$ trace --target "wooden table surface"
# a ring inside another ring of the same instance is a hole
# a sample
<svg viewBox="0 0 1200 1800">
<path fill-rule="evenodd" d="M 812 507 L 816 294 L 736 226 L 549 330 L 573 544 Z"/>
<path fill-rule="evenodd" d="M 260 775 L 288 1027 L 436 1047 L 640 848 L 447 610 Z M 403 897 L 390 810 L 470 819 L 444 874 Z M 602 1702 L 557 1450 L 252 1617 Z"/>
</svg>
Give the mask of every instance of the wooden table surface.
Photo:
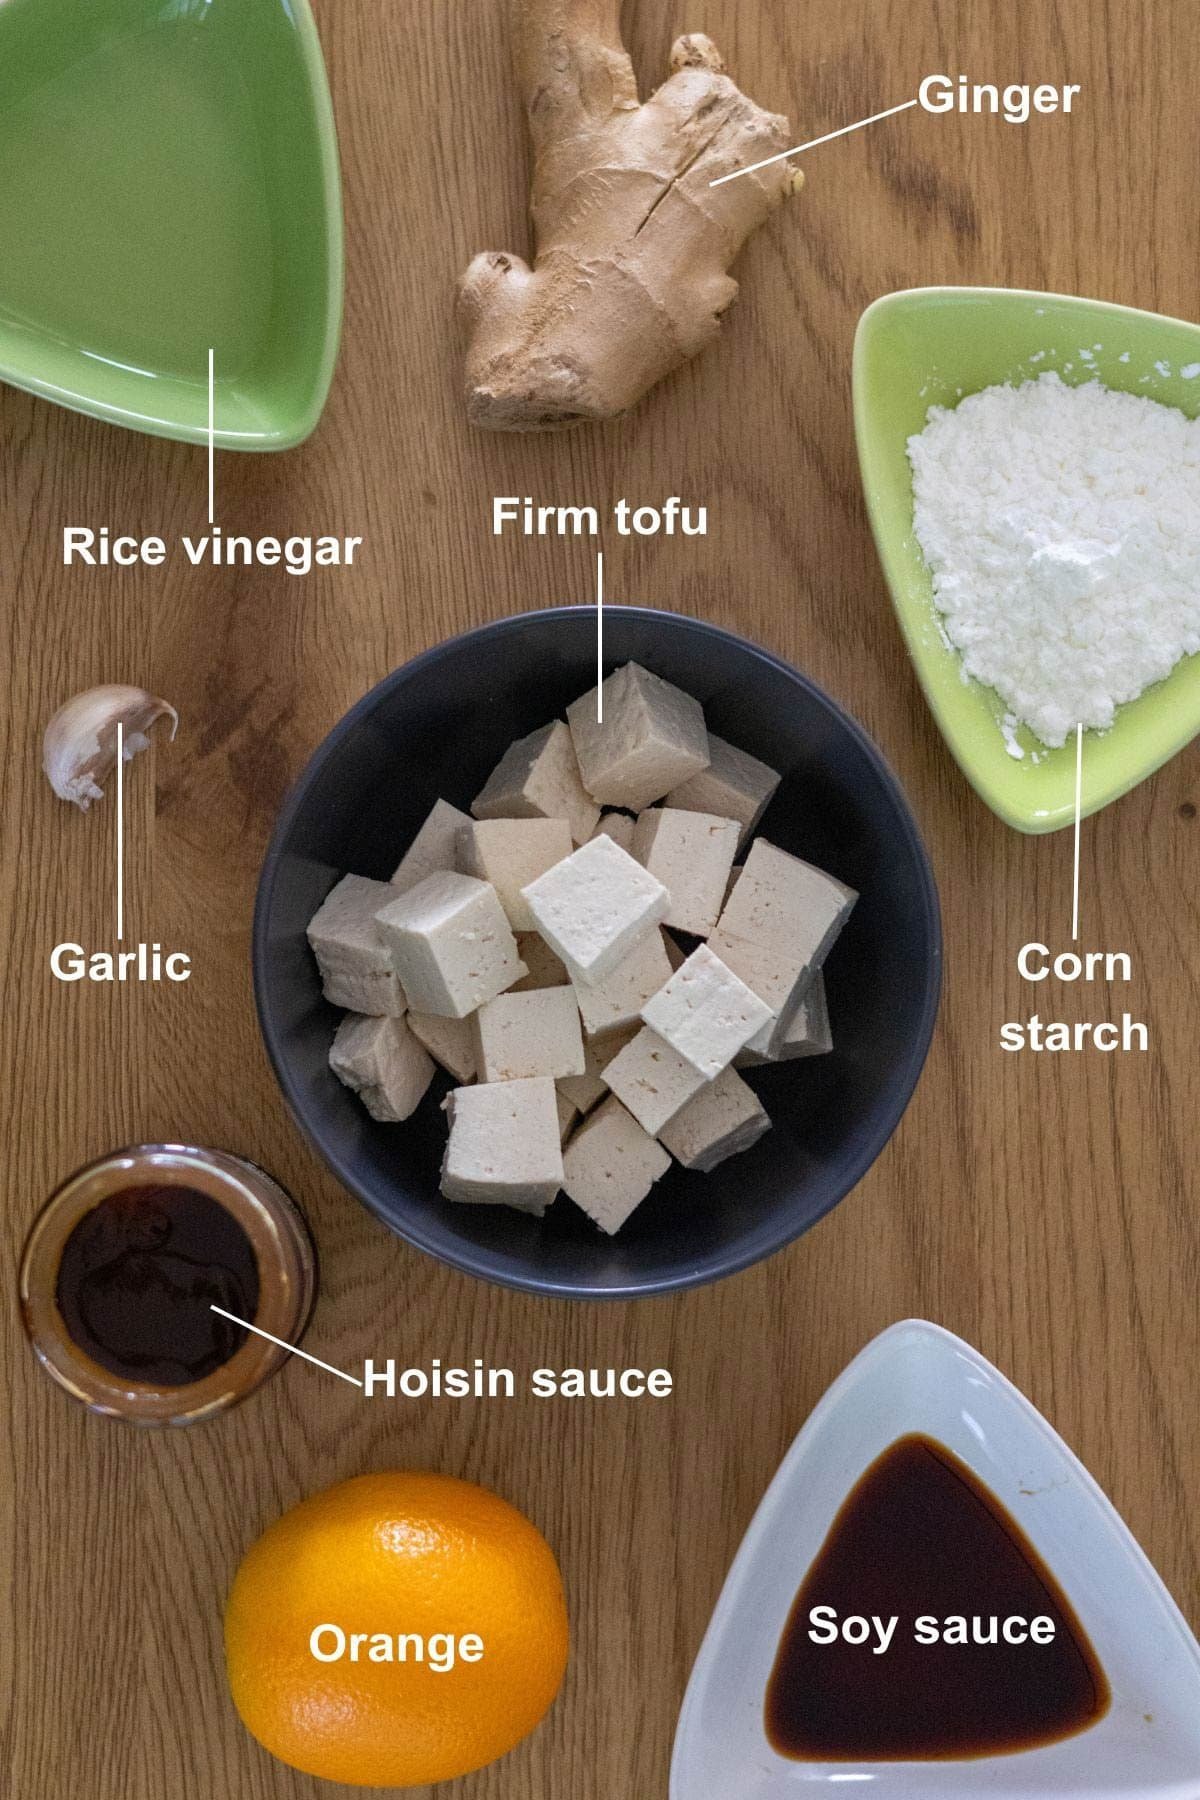
<svg viewBox="0 0 1200 1800">
<path fill-rule="evenodd" d="M 526 1747 L 453 1791 L 476 1800 L 659 1800 L 683 1686 L 732 1555 L 780 1456 L 828 1384 L 874 1333 L 911 1314 L 942 1322 L 1000 1364 L 1063 1433 L 1114 1499 L 1191 1621 L 1200 1628 L 1196 1152 L 1200 753 L 1194 748 L 1085 829 L 1085 939 L 1135 957 L 1135 985 L 1112 998 L 1150 1025 L 1145 1058 L 1003 1056 L 997 1026 L 1034 1009 L 1013 968 L 1020 944 L 1069 934 L 1069 836 L 1025 841 L 988 814 L 954 768 L 924 707 L 888 606 L 859 495 L 849 401 L 851 337 L 863 306 L 889 289 L 937 282 L 1033 285 L 1194 315 L 1200 252 L 1194 91 L 1200 32 L 1194 0 L 1099 8 L 1089 0 L 840 0 L 638 0 L 625 13 L 642 80 L 657 80 L 676 32 L 707 28 L 748 90 L 810 137 L 909 97 L 925 72 L 1084 84 L 1076 118 L 1021 127 L 913 112 L 810 155 L 806 193 L 751 246 L 722 343 L 620 425 L 547 440 L 474 436 L 464 420 L 451 303 L 456 278 L 476 249 L 525 246 L 526 152 L 497 0 L 328 0 L 319 8 L 342 134 L 349 257 L 345 347 L 326 420 L 300 453 L 219 462 L 220 517 L 228 530 L 363 533 L 361 565 L 341 574 L 62 571 L 58 536 L 73 521 L 176 536 L 204 524 L 205 455 L 103 427 L 8 391 L 0 393 L 0 644 L 6 676 L 1 875 L 6 1270 L 0 1293 L 9 1419 L 0 1466 L 0 1786 L 16 1800 L 292 1800 L 341 1793 L 276 1765 L 243 1732 L 226 1694 L 220 1647 L 221 1606 L 241 1552 L 285 1507 L 335 1479 L 390 1466 L 430 1466 L 493 1484 L 540 1522 L 562 1559 L 573 1613 L 574 1653 L 562 1700 Z M 946 910 L 945 1006 L 925 1077 L 902 1129 L 858 1192 L 789 1252 L 719 1287 L 654 1304 L 568 1307 L 485 1288 L 392 1241 L 321 1168 L 287 1116 L 258 1039 L 249 983 L 249 924 L 258 865 L 284 791 L 327 729 L 383 673 L 452 632 L 515 610 L 589 597 L 590 546 L 492 539 L 489 498 L 499 491 L 563 503 L 681 495 L 712 510 L 706 542 L 609 544 L 611 597 L 692 612 L 759 639 L 821 681 L 873 733 L 904 781 L 931 848 Z M 23 1236 L 46 1193 L 78 1163 L 122 1142 L 166 1138 L 228 1146 L 264 1162 L 302 1200 L 319 1238 L 324 1283 L 309 1347 L 351 1368 L 368 1354 L 537 1364 L 669 1365 L 679 1390 L 672 1404 L 366 1404 L 348 1387 L 295 1362 L 235 1415 L 191 1432 L 139 1435 L 77 1410 L 33 1366 L 13 1301 Z M 143 681 L 181 709 L 179 743 L 138 763 L 128 785 L 131 934 L 192 951 L 196 976 L 183 990 L 64 987 L 46 971 L 56 941 L 111 942 L 112 812 L 81 816 L 53 800 L 38 769 L 40 729 L 66 695 L 103 680 Z M 1054 995 L 1057 1016 L 1102 1017 L 1108 996 L 1076 988 Z"/>
</svg>

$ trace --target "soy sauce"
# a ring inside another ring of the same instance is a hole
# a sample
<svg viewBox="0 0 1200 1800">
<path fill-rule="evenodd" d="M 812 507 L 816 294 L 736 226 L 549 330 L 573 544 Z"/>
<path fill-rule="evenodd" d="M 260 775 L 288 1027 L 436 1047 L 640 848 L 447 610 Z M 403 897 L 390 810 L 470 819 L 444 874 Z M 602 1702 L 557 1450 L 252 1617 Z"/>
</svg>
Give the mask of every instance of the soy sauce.
<svg viewBox="0 0 1200 1800">
<path fill-rule="evenodd" d="M 809 1761 L 958 1760 L 1013 1753 L 1061 1741 L 1097 1723 L 1110 1706 L 1110 1685 L 1065 1595 L 1024 1535 L 999 1502 L 951 1452 L 931 1439 L 912 1435 L 897 1442 L 870 1467 L 846 1500 L 793 1606 L 768 1687 L 764 1719 L 768 1738 L 779 1755 Z M 967 1619 L 1050 1618 L 1056 1627 L 1051 1643 L 998 1643 L 918 1644 L 913 1633 L 916 1618 L 934 1616 L 940 1624 L 953 1614 Z M 810 1642 L 810 1610 L 822 1606 L 836 1608 L 838 1617 L 900 1617 L 891 1645 L 884 1654 L 873 1654 L 873 1643 Z"/>
<path fill-rule="evenodd" d="M 64 1246 L 57 1277 L 56 1302 L 70 1337 L 94 1362 L 124 1380 L 159 1387 L 184 1387 L 204 1379 L 228 1363 L 245 1342 L 247 1332 L 211 1311 L 213 1304 L 253 1321 L 259 1304 L 260 1278 L 256 1256 L 247 1234 L 224 1206 L 191 1186 L 162 1185 L 132 1187 L 108 1197 L 79 1221 Z"/>
</svg>

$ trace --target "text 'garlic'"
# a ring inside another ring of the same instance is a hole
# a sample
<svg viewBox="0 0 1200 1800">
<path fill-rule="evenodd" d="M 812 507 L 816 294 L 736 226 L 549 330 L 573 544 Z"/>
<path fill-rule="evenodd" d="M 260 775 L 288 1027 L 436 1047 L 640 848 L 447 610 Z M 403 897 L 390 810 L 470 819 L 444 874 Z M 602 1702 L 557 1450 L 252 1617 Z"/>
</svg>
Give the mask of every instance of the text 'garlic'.
<svg viewBox="0 0 1200 1800">
<path fill-rule="evenodd" d="M 161 718 L 171 719 L 170 739 L 175 739 L 179 717 L 172 705 L 140 688 L 107 684 L 87 691 L 70 699 L 51 720 L 44 737 L 43 769 L 56 795 L 87 812 L 93 801 L 103 798 L 102 783 L 117 765 L 118 726 L 123 728 L 123 753 L 125 762 L 150 746 L 149 732 Z"/>
</svg>

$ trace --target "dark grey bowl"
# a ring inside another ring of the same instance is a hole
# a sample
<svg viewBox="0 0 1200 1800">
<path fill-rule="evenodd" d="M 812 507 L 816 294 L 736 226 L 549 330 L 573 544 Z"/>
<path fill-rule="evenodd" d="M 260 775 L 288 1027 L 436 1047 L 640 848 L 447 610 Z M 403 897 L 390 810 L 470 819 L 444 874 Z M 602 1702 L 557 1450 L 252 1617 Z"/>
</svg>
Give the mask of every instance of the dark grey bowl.
<svg viewBox="0 0 1200 1800">
<path fill-rule="evenodd" d="M 563 1196 L 541 1222 L 504 1210 L 453 1206 L 438 1195 L 446 1126 L 438 1105 L 449 1083 L 441 1079 L 412 1121 L 400 1127 L 375 1124 L 326 1066 L 338 1015 L 324 1002 L 304 928 L 329 890 L 345 871 L 386 879 L 433 802 L 442 796 L 466 809 L 508 744 L 556 717 L 596 680 L 596 613 L 572 607 L 509 618 L 445 643 L 387 677 L 346 716 L 317 751 L 284 808 L 264 862 L 252 940 L 256 999 L 267 1048 L 290 1108 L 335 1175 L 383 1222 L 422 1250 L 472 1274 L 514 1287 L 562 1297 L 625 1298 L 700 1285 L 748 1267 L 794 1241 L 842 1199 L 877 1159 L 905 1111 L 927 1055 L 939 999 L 942 955 L 938 901 L 929 861 L 899 784 L 864 732 L 807 678 L 761 649 L 714 627 L 656 609 L 612 608 L 605 615 L 606 667 L 636 660 L 699 698 L 715 731 L 781 770 L 784 779 L 763 824 L 766 836 L 860 890 L 862 898 L 826 969 L 836 1049 L 831 1056 L 754 1071 L 749 1075 L 775 1125 L 754 1149 L 706 1176 L 673 1169 L 616 1239 L 607 1239 Z"/>
</svg>

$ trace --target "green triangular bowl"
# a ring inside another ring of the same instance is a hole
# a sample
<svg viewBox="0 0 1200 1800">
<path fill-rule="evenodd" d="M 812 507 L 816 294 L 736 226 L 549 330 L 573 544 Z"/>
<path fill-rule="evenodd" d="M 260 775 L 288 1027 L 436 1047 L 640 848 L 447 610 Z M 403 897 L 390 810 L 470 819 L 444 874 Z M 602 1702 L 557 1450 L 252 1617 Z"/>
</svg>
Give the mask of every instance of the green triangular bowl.
<svg viewBox="0 0 1200 1800">
<path fill-rule="evenodd" d="M 900 625 L 929 705 L 955 759 L 977 792 L 1002 819 L 1024 833 L 1048 833 L 1074 823 L 1076 747 L 1048 750 L 1024 729 L 1016 736 L 1026 755 L 1018 761 L 1009 752 L 999 724 L 1007 708 L 995 692 L 963 677 L 960 659 L 942 635 L 928 568 L 913 535 L 913 489 L 906 440 L 923 428 L 931 405 L 955 405 L 962 397 L 997 383 L 1020 382 L 1052 369 L 1070 384 L 1098 377 L 1110 388 L 1143 395 L 1200 416 L 1200 326 L 1100 301 L 1028 291 L 979 288 L 930 288 L 898 292 L 876 301 L 860 319 L 854 352 L 854 407 L 859 456 L 871 525 Z M 1085 736 L 1083 810 L 1089 816 L 1135 787 L 1200 733 L 1200 657 L 1189 657 L 1165 680 L 1120 710 L 1112 730 Z"/>
<path fill-rule="evenodd" d="M 208 354 L 215 351 L 215 441 L 225 449 L 282 450 L 301 442 L 315 427 L 327 398 L 338 351 L 344 282 L 341 198 L 334 118 L 316 29 L 307 0 L 1 0 L 0 28 L 0 380 L 65 406 L 132 429 L 189 442 L 204 442 L 208 431 Z"/>
</svg>

